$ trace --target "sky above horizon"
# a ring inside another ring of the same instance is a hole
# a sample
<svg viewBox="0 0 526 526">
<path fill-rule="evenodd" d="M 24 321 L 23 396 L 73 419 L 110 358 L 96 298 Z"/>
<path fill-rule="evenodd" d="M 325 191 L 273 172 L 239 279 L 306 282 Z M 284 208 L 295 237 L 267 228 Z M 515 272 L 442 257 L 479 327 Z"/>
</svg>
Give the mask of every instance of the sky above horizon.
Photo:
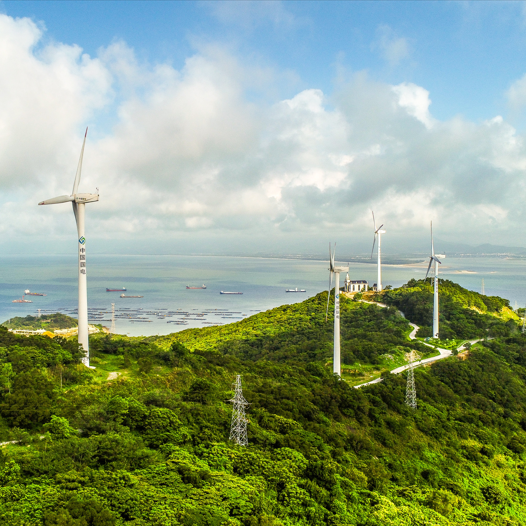
<svg viewBox="0 0 526 526">
<path fill-rule="evenodd" d="M 35 203 L 71 191 L 84 131 L 89 126 L 80 191 L 91 192 L 100 187 L 100 202 L 87 205 L 87 236 L 91 249 L 100 252 L 152 253 L 319 254 L 334 240 L 346 255 L 370 251 L 373 229 L 371 209 L 387 231 L 381 246 L 386 253 L 425 251 L 429 248 L 429 224 L 432 219 L 436 236 L 451 243 L 526 246 L 522 227 L 525 202 L 526 4 L 519 2 L 216 2 L 0 1 L 0 247 L 3 253 L 75 251 L 75 224 L 70 205 L 39 207 Z"/>
</svg>

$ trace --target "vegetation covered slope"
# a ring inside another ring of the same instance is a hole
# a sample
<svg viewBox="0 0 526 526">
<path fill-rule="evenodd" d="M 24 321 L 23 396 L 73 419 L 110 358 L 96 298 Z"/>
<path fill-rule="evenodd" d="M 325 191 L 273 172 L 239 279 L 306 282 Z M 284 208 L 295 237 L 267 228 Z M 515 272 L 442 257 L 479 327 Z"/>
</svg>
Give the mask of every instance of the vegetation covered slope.
<svg viewBox="0 0 526 526">
<path fill-rule="evenodd" d="M 439 279 L 439 316 L 440 338 L 444 339 L 481 338 L 488 336 L 504 336 L 509 334 L 516 326 L 517 315 L 509 308 L 509 301 L 498 297 L 484 295 L 468 290 L 449 280 Z M 433 287 L 430 281 L 412 279 L 407 284 L 400 288 L 383 292 L 381 296 L 382 301 L 401 310 L 407 318 L 421 327 L 418 336 L 432 336 L 433 302 Z"/>
<path fill-rule="evenodd" d="M 33 330 L 45 329 L 46 330 L 52 331 L 56 329 L 65 329 L 75 327 L 78 325 L 77 320 L 61 313 L 55 313 L 53 314 L 44 314 L 39 317 L 29 315 L 24 317 L 14 317 L 2 323 L 2 326 L 12 329 Z"/>
<path fill-rule="evenodd" d="M 405 407 L 405 377 L 386 374 L 382 383 L 356 390 L 331 375 L 331 367 L 313 351 L 312 359 L 287 358 L 281 349 L 290 345 L 290 337 L 273 340 L 275 348 L 266 347 L 264 359 L 246 352 L 229 353 L 220 348 L 191 352 L 175 338 L 170 347 L 156 345 L 155 341 L 98 336 L 91 339 L 98 371 L 90 371 L 79 364 L 79 353 L 71 341 L 13 335 L 0 328 L 0 439 L 20 441 L 5 447 L 0 458 L 0 525 L 194 525 L 291 526 L 354 525 L 369 526 L 444 525 L 518 525 L 526 523 L 526 338 L 519 333 L 487 342 L 464 360 L 454 357 L 415 372 L 419 407 L 415 412 Z M 236 447 L 229 440 L 231 386 L 236 374 L 242 374 L 245 396 L 249 402 L 248 448 Z M 349 305 L 349 314 L 381 313 L 377 323 L 397 326 L 401 317 L 373 306 Z M 121 374 L 121 379 L 100 382 L 97 372 L 111 362 Z M 301 304 L 287 310 L 289 316 L 306 308 Z M 322 330 L 318 344 L 325 345 Z"/>
<path fill-rule="evenodd" d="M 327 293 L 323 292 L 299 304 L 285 305 L 250 317 L 237 323 L 201 329 L 191 329 L 166 336 L 150 338 L 161 348 L 168 349 L 173 342 L 179 342 L 190 350 L 213 351 L 255 360 L 307 362 L 320 361 L 327 363 L 332 360 L 333 344 L 333 294 L 330 302 L 328 321 L 326 317 Z M 373 305 L 352 301 L 342 296 L 340 301 L 342 360 L 343 364 L 351 365 L 357 362 L 376 364 L 380 362 L 382 356 L 396 351 L 397 347 L 405 351 L 419 344 L 409 342 L 407 336 L 411 330 L 407 321 L 394 309 L 380 309 Z M 428 352 L 424 346 L 421 352 Z"/>
</svg>

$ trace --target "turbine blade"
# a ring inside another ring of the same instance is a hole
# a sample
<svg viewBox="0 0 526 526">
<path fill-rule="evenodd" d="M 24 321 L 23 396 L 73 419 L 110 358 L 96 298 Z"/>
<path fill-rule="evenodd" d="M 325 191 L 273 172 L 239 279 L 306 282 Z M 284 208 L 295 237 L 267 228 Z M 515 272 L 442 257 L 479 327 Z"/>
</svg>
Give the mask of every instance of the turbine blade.
<svg viewBox="0 0 526 526">
<path fill-rule="evenodd" d="M 377 230 L 375 224 L 374 210 L 373 212 L 371 209 L 373 220 L 373 228 L 376 233 Z"/>
<path fill-rule="evenodd" d="M 77 212 L 78 206 L 76 202 L 74 201 L 73 200 L 72 205 L 74 214 L 77 226 L 78 228 L 78 216 Z"/>
<path fill-rule="evenodd" d="M 334 271 L 335 263 L 335 258 L 336 246 L 336 242 L 335 244 L 332 255 L 332 262 L 331 266 Z"/>
<path fill-rule="evenodd" d="M 426 274 L 425 279 L 427 279 L 431 266 L 433 259 L 434 258 L 430 258 L 429 264 L 428 267 Z"/>
<path fill-rule="evenodd" d="M 328 311 L 329 307 L 331 290 L 332 286 L 332 271 L 330 271 L 329 280 L 328 298 L 327 302 L 326 315 L 326 322 L 328 319 Z"/>
<path fill-rule="evenodd" d="M 431 223 L 431 253 L 434 258 L 434 244 L 433 237 L 432 220 Z"/>
<path fill-rule="evenodd" d="M 383 224 L 379 226 L 381 227 L 378 227 L 377 231 L 381 230 L 381 228 L 385 225 L 383 225 Z"/>
<path fill-rule="evenodd" d="M 73 196 L 64 195 L 60 196 L 43 201 L 42 201 L 37 204 L 42 205 L 47 205 L 64 203 L 73 201 Z"/>
<path fill-rule="evenodd" d="M 73 188 L 72 195 L 75 195 L 78 191 L 78 187 L 80 182 L 82 166 L 83 158 L 84 151 L 87 134 L 88 128 L 86 128 L 86 130 L 80 156 L 76 174 Z"/>
<path fill-rule="evenodd" d="M 371 254 L 371 258 L 372 260 L 375 245 L 376 237 L 377 233 L 375 232 L 373 239 L 373 242 Z"/>
</svg>

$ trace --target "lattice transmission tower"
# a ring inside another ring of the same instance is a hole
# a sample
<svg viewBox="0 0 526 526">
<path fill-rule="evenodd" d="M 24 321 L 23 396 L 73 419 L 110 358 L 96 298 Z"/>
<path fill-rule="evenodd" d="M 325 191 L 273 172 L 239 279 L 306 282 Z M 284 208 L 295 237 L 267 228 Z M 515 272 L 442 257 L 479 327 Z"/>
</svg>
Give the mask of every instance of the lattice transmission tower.
<svg viewBox="0 0 526 526">
<path fill-rule="evenodd" d="M 413 349 L 409 354 L 409 364 L 407 380 L 406 393 L 406 397 L 405 402 L 407 406 L 413 409 L 417 409 L 416 390 L 415 386 L 414 373 L 414 363 L 418 357 L 416 352 Z"/>
<path fill-rule="evenodd" d="M 115 326 L 115 303 L 112 303 L 112 312 L 111 327 L 110 332 L 111 334 L 115 334 L 116 331 Z"/>
<path fill-rule="evenodd" d="M 234 398 L 229 401 L 233 403 L 233 410 L 232 415 L 230 436 L 229 439 L 235 442 L 237 445 L 244 446 L 248 446 L 247 427 L 248 420 L 245 413 L 245 408 L 250 404 L 244 399 L 242 391 L 241 376 L 237 375 L 234 385 L 235 393 Z"/>
</svg>

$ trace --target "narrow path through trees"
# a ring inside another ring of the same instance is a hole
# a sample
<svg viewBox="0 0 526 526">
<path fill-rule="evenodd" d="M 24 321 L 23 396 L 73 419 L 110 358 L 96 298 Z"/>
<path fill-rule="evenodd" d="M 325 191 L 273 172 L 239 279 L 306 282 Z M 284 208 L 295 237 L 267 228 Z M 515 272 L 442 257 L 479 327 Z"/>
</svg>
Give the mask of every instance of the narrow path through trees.
<svg viewBox="0 0 526 526">
<path fill-rule="evenodd" d="M 440 354 L 437 356 L 417 361 L 412 364 L 410 364 L 396 368 L 390 371 L 393 374 L 399 374 L 408 369 L 412 366 L 417 367 L 443 359 L 452 355 L 452 351 L 448 349 L 440 348 L 425 342 L 420 342 L 427 346 L 437 350 Z M 354 388 L 360 388 L 369 385 L 381 382 L 384 378 L 380 378 L 354 386 Z M 414 328 L 408 337 L 412 340 L 416 339 L 416 334 L 419 328 L 416 324 L 409 322 L 409 325 Z M 367 301 L 363 300 L 358 300 L 363 302 L 376 305 L 381 308 L 387 308 L 386 304 Z M 459 351 L 464 348 L 467 342 L 463 342 L 457 349 Z M 472 344 L 482 340 L 481 339 L 469 341 Z M 404 315 L 401 311 L 403 317 Z"/>
</svg>

